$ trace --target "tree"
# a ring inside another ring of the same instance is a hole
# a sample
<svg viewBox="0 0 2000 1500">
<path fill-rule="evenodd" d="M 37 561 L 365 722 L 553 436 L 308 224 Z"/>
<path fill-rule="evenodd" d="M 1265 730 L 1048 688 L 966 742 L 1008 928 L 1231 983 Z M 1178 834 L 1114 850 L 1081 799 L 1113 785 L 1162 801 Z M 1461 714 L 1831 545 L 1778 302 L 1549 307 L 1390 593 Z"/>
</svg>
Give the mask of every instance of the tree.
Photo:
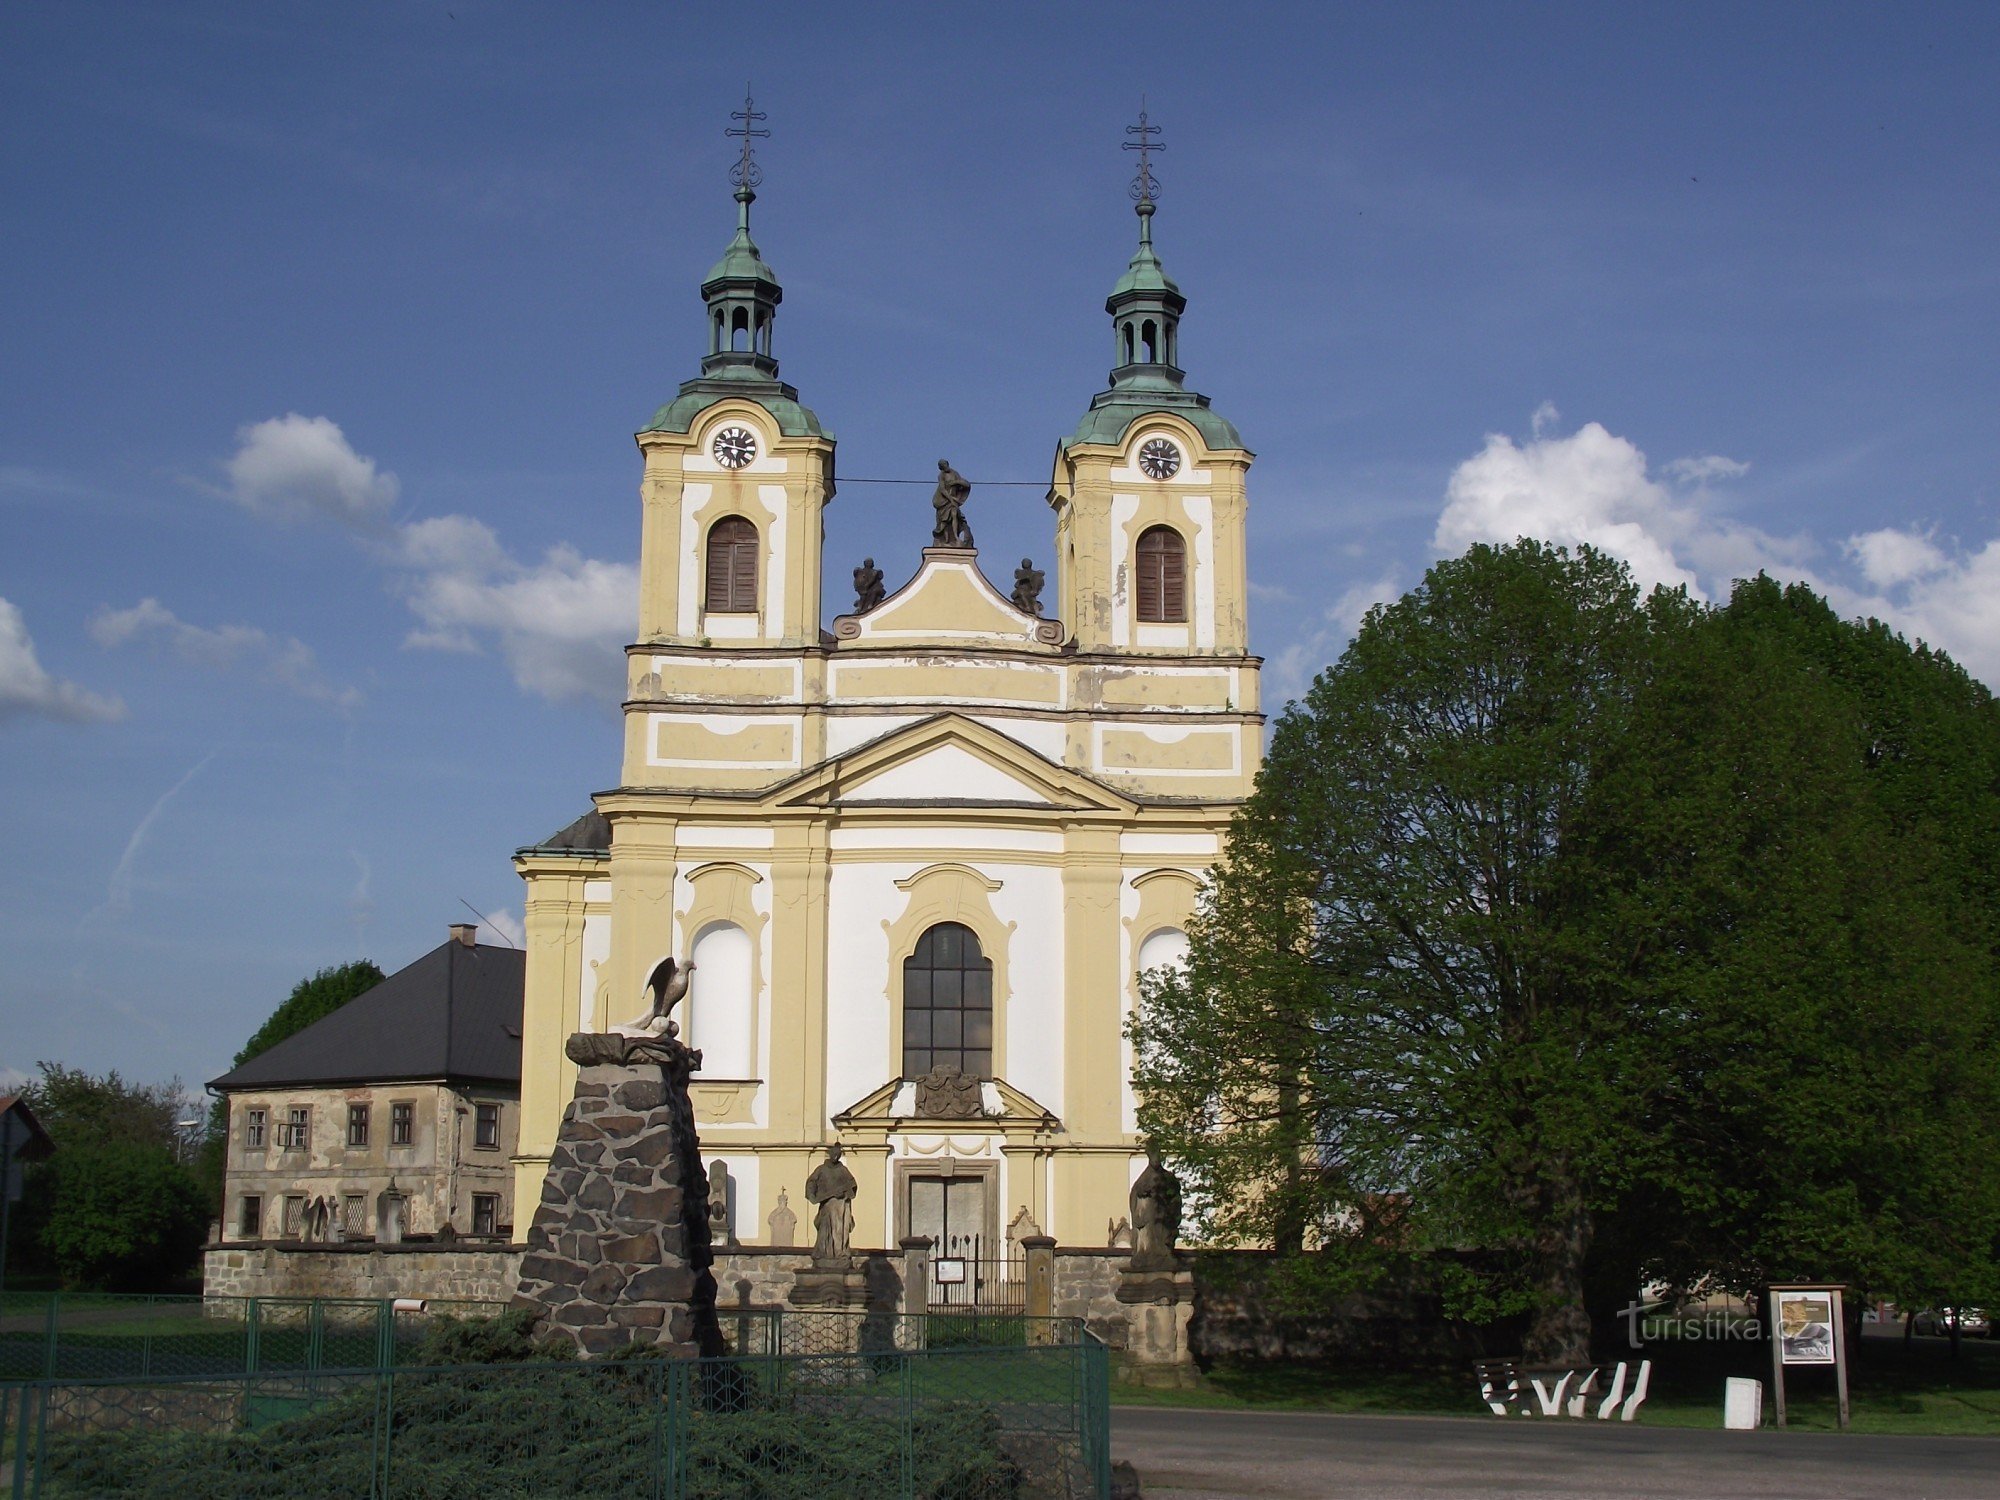
<svg viewBox="0 0 2000 1500">
<path fill-rule="evenodd" d="M 298 983 L 232 1059 L 232 1067 L 238 1067 L 327 1016 L 380 983 L 387 977 L 372 960 L 363 959 L 324 968 Z M 211 1105 L 208 1126 L 197 1161 L 196 1171 L 211 1204 L 221 1202 L 226 1162 L 228 1123 L 226 1100 L 216 1099 Z"/>
<path fill-rule="evenodd" d="M 1716 1275 L 1744 1288 L 1776 1275 L 1841 1276 L 1867 1286 L 1987 1285 L 2000 1206 L 1993 875 L 2000 760 L 1991 700 L 1954 667 L 1875 628 L 1842 624 L 1813 595 L 1754 580 L 1720 611 L 1662 591 L 1643 601 L 1615 562 L 1524 542 L 1441 563 L 1399 603 L 1372 611 L 1345 655 L 1282 720 L 1196 924 L 1185 969 L 1148 978 L 1137 1026 L 1142 1127 L 1186 1170 L 1207 1231 L 1218 1238 L 1328 1247 L 1316 1267 L 1363 1280 L 1411 1253 L 1428 1254 L 1451 1309 L 1470 1316 L 1526 1312 L 1528 1357 L 1580 1361 L 1587 1353 L 1591 1285 L 1631 1290 L 1641 1274 Z"/>
<path fill-rule="evenodd" d="M 23 1092 L 57 1145 L 56 1154 L 27 1171 L 20 1220 L 26 1241 L 40 1262 L 70 1286 L 127 1289 L 156 1285 L 185 1271 L 202 1242 L 209 1216 L 208 1202 L 191 1172 L 180 1163 L 178 1120 L 186 1104 L 179 1081 L 158 1085 L 130 1085 L 115 1070 L 99 1077 L 46 1061 L 40 1065 L 41 1077 Z"/>
</svg>

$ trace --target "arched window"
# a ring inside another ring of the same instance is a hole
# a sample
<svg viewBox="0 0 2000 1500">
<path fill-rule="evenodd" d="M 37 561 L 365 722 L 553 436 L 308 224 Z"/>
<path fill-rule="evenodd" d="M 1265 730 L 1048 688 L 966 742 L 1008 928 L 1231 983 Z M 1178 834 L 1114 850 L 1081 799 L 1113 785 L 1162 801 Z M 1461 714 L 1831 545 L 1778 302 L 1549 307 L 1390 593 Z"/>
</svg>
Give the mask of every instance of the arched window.
<svg viewBox="0 0 2000 1500">
<path fill-rule="evenodd" d="M 1148 319 L 1142 326 L 1141 339 L 1144 355 L 1144 361 L 1149 364 L 1158 362 L 1157 331 L 1155 323 Z"/>
<path fill-rule="evenodd" d="M 1153 526 L 1144 531 L 1138 540 L 1136 561 L 1138 618 L 1143 622 L 1185 623 L 1187 618 L 1185 541 L 1177 531 L 1167 526 Z"/>
<path fill-rule="evenodd" d="M 706 611 L 754 613 L 757 608 L 757 581 L 759 558 L 758 536 L 753 524 L 742 517 L 728 517 L 716 522 L 709 531 L 707 544 Z"/>
<path fill-rule="evenodd" d="M 1129 364 L 1134 363 L 1135 353 L 1134 331 L 1131 322 L 1126 322 L 1123 327 L 1124 337 L 1124 363 Z"/>
<path fill-rule="evenodd" d="M 744 308 L 739 307 L 733 312 L 732 323 L 732 352 L 750 352 L 750 327 L 748 313 Z"/>
<path fill-rule="evenodd" d="M 972 1078 L 991 1078 L 993 1035 L 992 962 L 983 956 L 976 934 L 959 923 L 942 923 L 927 929 L 903 965 L 903 1077 L 917 1078 L 937 1067 L 953 1068 Z"/>
</svg>

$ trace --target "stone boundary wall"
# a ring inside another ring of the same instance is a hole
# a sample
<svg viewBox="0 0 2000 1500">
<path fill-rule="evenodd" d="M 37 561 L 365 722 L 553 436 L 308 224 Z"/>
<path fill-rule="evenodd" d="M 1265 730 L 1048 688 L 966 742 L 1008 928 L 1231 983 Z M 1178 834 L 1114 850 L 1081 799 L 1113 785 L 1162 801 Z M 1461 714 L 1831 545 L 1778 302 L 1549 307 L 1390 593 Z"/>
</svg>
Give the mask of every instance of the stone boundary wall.
<svg viewBox="0 0 2000 1500">
<path fill-rule="evenodd" d="M 448 1246 L 417 1244 L 387 1245 L 228 1244 L 209 1248 L 204 1255 L 203 1294 L 208 1297 L 325 1298 L 429 1298 L 506 1302 L 511 1297 L 523 1247 L 518 1245 Z"/>
<path fill-rule="evenodd" d="M 713 1270 L 717 1286 L 717 1304 L 720 1311 L 746 1302 L 753 1307 L 790 1306 L 790 1294 L 798 1273 L 812 1264 L 809 1249 L 735 1245 L 715 1247 Z M 903 1291 L 903 1258 L 900 1252 L 856 1250 L 853 1257 L 861 1263 L 866 1279 L 869 1308 L 886 1311 L 901 1308 Z"/>
</svg>

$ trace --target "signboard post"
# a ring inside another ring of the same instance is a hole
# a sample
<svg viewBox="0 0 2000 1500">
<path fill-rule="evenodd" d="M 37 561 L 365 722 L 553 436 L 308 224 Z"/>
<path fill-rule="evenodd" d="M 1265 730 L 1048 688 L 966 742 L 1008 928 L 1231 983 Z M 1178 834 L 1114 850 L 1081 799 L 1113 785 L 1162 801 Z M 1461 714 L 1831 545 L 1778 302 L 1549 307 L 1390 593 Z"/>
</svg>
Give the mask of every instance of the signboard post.
<svg viewBox="0 0 2000 1500">
<path fill-rule="evenodd" d="M 1843 1307 L 1844 1286 L 1835 1284 L 1773 1285 L 1769 1290 L 1776 1426 L 1787 1426 L 1785 1371 L 1787 1366 L 1831 1366 L 1835 1374 L 1838 1400 L 1838 1424 L 1843 1430 L 1849 1426 L 1850 1412 Z"/>
</svg>

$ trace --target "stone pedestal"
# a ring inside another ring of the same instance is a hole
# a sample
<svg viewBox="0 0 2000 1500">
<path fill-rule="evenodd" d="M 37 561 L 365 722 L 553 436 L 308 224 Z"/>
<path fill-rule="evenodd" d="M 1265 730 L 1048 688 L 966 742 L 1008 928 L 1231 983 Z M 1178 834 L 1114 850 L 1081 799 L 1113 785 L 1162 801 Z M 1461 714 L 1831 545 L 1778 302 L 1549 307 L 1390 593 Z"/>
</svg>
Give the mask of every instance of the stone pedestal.
<svg viewBox="0 0 2000 1500">
<path fill-rule="evenodd" d="M 690 1357 L 724 1352 L 716 1317 L 707 1189 L 686 1083 L 700 1056 L 669 1037 L 621 1046 L 619 1038 L 577 1034 L 565 1050 L 581 1065 L 574 1094 L 564 1116 L 522 1260 L 514 1304 L 542 1312 L 546 1327 L 591 1356 L 634 1342 L 657 1344 Z"/>
<path fill-rule="evenodd" d="M 1128 1307 L 1129 1340 L 1125 1354 L 1128 1373 L 1145 1384 L 1176 1384 L 1187 1378 L 1193 1364 L 1188 1335 L 1194 1304 L 1194 1273 L 1176 1261 L 1134 1259 L 1121 1266 L 1115 1298 Z"/>
<path fill-rule="evenodd" d="M 865 1308 L 869 1302 L 868 1280 L 864 1267 L 851 1260 L 841 1264 L 814 1263 L 796 1273 L 789 1300 L 794 1307 Z"/>
</svg>

